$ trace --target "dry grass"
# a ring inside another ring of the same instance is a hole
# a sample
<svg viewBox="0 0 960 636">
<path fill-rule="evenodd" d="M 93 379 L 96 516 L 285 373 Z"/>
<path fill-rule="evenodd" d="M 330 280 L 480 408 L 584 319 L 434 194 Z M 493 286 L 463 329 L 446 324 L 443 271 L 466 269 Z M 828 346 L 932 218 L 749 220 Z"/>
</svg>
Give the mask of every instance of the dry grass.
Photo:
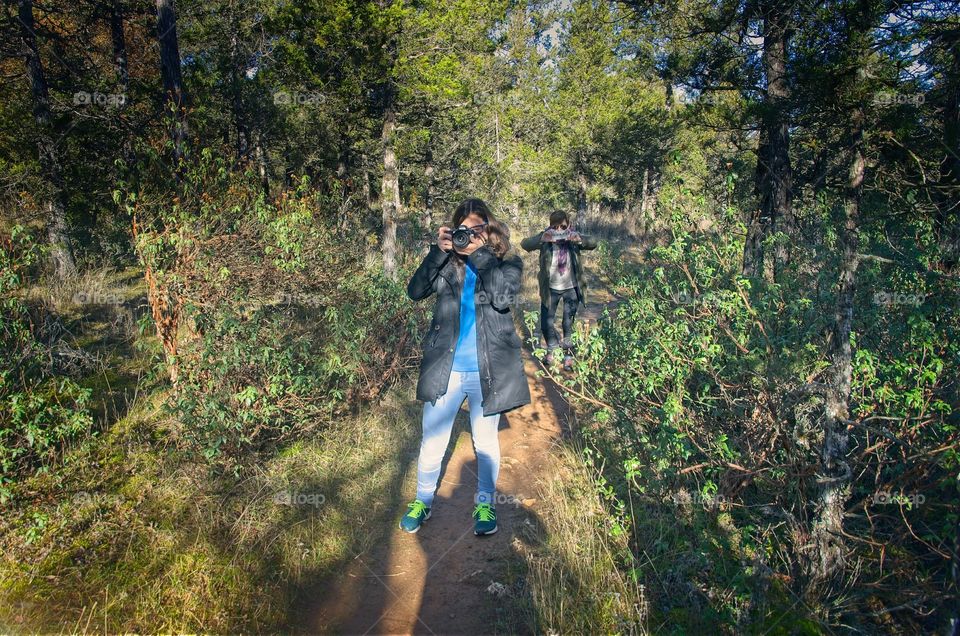
<svg viewBox="0 0 960 636">
<path fill-rule="evenodd" d="M 579 444 L 563 442 L 555 447 L 553 466 L 546 469 L 544 475 L 550 475 L 538 484 L 539 499 L 546 504 L 540 509 L 539 528 L 531 532 L 531 548 L 522 550 L 527 565 L 526 582 L 530 595 L 529 607 L 521 608 L 528 622 L 547 634 L 573 634 L 596 633 L 647 634 L 647 610 L 643 588 L 628 580 L 617 566 L 617 554 L 627 554 L 627 534 L 610 531 L 612 526 L 597 496 L 593 478 L 583 458 Z"/>
<path fill-rule="evenodd" d="M 85 306 L 119 306 L 130 300 L 131 296 L 143 291 L 136 286 L 132 286 L 124 279 L 131 276 L 130 271 L 119 271 L 109 267 L 84 270 L 74 277 L 60 278 L 51 277 L 44 280 L 40 284 L 29 289 L 27 295 L 27 301 L 42 302 L 48 310 L 60 315 L 68 315 L 74 313 Z M 143 278 L 138 275 L 135 280 Z"/>
<path fill-rule="evenodd" d="M 166 438 L 159 394 L 115 424 L 102 441 L 75 449 L 61 475 L 30 480 L 20 486 L 18 503 L 5 511 L 0 526 L 0 632 L 70 631 L 209 632 L 270 631 L 285 629 L 301 589 L 339 568 L 357 552 L 378 541 L 384 518 L 394 513 L 416 427 L 410 387 L 405 384 L 389 392 L 378 409 L 338 423 L 315 438 L 297 441 L 238 482 L 212 478 L 204 466 L 155 441 Z"/>
</svg>

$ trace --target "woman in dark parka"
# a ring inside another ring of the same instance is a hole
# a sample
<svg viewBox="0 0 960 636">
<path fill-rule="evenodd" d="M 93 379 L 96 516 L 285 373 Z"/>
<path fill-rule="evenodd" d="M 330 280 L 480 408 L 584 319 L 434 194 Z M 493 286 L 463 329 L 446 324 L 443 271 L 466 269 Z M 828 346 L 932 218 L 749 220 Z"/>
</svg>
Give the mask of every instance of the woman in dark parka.
<svg viewBox="0 0 960 636">
<path fill-rule="evenodd" d="M 529 403 L 531 399 L 520 353 L 521 341 L 515 330 L 510 306 L 516 303 L 521 284 L 522 262 L 518 255 L 510 254 L 509 232 L 481 199 L 466 199 L 454 212 L 451 227 L 439 227 L 438 238 L 407 285 L 408 296 L 417 301 L 436 294 L 433 320 L 422 341 L 423 352 L 416 397 L 424 402 L 422 422 L 423 435 L 419 454 L 417 495 L 400 521 L 400 529 L 415 533 L 430 515 L 441 464 L 455 417 L 464 399 L 468 401 L 474 447 L 478 462 L 478 483 L 473 514 L 476 535 L 496 533 L 495 486 L 499 470 L 500 454 L 497 428 L 501 413 Z M 454 228 L 467 228 L 473 232 L 469 244 L 458 250 L 451 241 Z"/>
</svg>

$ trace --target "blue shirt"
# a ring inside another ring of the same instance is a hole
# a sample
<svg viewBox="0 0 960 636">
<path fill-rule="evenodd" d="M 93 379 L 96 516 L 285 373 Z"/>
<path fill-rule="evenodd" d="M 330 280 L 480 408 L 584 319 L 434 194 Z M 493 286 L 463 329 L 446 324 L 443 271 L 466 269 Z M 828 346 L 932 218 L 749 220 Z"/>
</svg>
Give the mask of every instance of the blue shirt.
<svg viewBox="0 0 960 636">
<path fill-rule="evenodd" d="M 476 317 L 474 298 L 477 275 L 472 263 L 467 260 L 460 304 L 460 326 L 459 335 L 454 354 L 452 370 L 457 371 L 479 371 L 477 352 Z"/>
</svg>

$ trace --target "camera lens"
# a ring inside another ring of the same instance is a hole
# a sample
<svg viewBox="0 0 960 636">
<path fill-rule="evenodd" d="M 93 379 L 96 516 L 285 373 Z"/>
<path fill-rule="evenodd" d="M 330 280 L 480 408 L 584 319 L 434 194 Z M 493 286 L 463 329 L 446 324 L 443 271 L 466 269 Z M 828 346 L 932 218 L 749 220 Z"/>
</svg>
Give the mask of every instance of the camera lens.
<svg viewBox="0 0 960 636">
<path fill-rule="evenodd" d="M 453 232 L 451 240 L 454 246 L 459 249 L 465 249 L 470 243 L 473 232 L 469 228 L 461 227 Z"/>
</svg>

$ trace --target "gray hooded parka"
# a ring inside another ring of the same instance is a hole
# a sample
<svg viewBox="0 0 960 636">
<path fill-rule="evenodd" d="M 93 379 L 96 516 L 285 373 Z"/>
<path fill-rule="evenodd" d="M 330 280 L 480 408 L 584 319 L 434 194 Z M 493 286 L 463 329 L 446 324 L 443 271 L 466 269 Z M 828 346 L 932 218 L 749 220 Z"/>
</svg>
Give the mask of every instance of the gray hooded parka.
<svg viewBox="0 0 960 636">
<path fill-rule="evenodd" d="M 488 246 L 481 246 L 467 257 L 477 270 L 475 297 L 477 353 L 481 384 L 483 416 L 496 414 L 530 403 L 531 397 L 520 353 L 522 342 L 515 329 L 510 306 L 516 302 L 521 283 L 522 262 L 518 255 L 508 255 L 499 260 Z M 421 341 L 423 353 L 416 395 L 417 399 L 433 403 L 446 392 L 453 363 L 454 352 L 459 336 L 460 303 L 462 287 L 452 259 L 457 257 L 433 245 L 407 285 L 408 296 L 415 301 L 437 294 L 431 325 Z"/>
</svg>

